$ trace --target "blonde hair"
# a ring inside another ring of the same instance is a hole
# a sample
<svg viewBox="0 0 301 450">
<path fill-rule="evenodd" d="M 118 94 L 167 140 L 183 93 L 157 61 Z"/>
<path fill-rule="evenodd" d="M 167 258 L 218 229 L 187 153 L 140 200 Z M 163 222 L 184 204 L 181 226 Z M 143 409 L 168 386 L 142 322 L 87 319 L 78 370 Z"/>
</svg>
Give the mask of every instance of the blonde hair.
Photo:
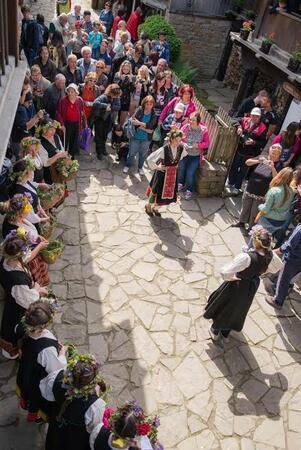
<svg viewBox="0 0 301 450">
<path fill-rule="evenodd" d="M 123 70 L 124 66 L 128 65 L 130 68 L 129 75 L 132 75 L 132 66 L 130 62 L 131 61 L 125 60 L 125 62 L 124 60 L 120 66 L 119 73 L 118 71 L 118 75 L 120 78 L 122 74 L 123 76 Z"/>
<path fill-rule="evenodd" d="M 41 70 L 39 66 L 37 65 L 33 65 L 31 68 L 30 72 L 32 73 L 30 74 L 37 73 L 41 74 Z"/>
<path fill-rule="evenodd" d="M 138 70 L 137 77 L 140 78 L 144 79 L 148 82 L 150 82 L 150 75 L 148 67 L 146 65 L 142 65 Z"/>
<path fill-rule="evenodd" d="M 91 80 L 95 80 L 96 82 L 97 76 L 95 72 L 88 72 L 88 73 L 85 77 L 84 82 L 85 80 L 85 83 Z"/>
<path fill-rule="evenodd" d="M 106 65 L 104 61 L 103 60 L 99 60 L 98 62 L 97 60 L 96 67 L 96 68 L 101 67 L 105 69 L 106 67 Z"/>
<path fill-rule="evenodd" d="M 290 185 L 293 179 L 293 169 L 289 167 L 285 167 L 287 168 L 282 169 L 271 181 L 269 186 L 270 188 L 283 186 L 284 190 L 284 196 L 282 202 L 276 207 L 281 207 L 285 204 L 288 199 L 290 195 Z"/>
</svg>

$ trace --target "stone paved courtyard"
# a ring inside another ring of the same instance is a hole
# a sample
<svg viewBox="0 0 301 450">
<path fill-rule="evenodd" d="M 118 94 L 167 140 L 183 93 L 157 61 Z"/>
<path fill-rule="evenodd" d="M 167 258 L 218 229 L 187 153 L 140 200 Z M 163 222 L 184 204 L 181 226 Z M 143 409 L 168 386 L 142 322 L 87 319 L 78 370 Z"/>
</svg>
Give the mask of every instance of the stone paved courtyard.
<svg viewBox="0 0 301 450">
<path fill-rule="evenodd" d="M 146 178 L 141 181 L 138 175 L 125 176 L 112 156 L 102 163 L 89 156 L 81 156 L 81 171 L 76 180 L 70 183 L 71 194 L 59 211 L 57 234 L 62 236 L 65 246 L 62 258 L 50 268 L 53 289 L 65 299 L 61 313 L 56 316 L 55 330 L 63 342 L 74 342 L 83 350 L 89 350 L 102 361 L 104 377 L 112 386 L 111 398 L 113 402 L 134 398 L 146 406 L 149 413 L 160 413 L 162 423 L 160 434 L 167 450 L 198 450 L 202 449 L 245 450 L 300 449 L 301 394 L 299 389 L 301 382 L 301 324 L 294 310 L 299 310 L 298 293 L 293 293 L 282 314 L 276 313 L 264 302 L 262 287 L 257 295 L 242 333 L 233 335 L 229 344 L 215 346 L 208 337 L 208 322 L 201 318 L 208 294 L 221 282 L 217 269 L 239 251 L 244 240 L 237 229 L 229 228 L 235 219 L 239 205 L 231 199 L 200 199 L 176 204 L 163 211 L 162 218 L 150 218 L 144 213 Z M 35 425 L 26 425 L 13 393 L 16 367 L 14 363 L 0 361 L 0 434 L 1 450 L 40 450 L 42 437 Z"/>
</svg>

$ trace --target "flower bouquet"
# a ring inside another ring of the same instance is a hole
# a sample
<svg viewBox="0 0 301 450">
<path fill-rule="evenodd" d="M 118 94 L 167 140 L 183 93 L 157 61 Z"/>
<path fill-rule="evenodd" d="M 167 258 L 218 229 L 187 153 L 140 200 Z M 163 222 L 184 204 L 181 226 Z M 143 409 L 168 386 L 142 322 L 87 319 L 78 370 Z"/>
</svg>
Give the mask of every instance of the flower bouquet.
<svg viewBox="0 0 301 450">
<path fill-rule="evenodd" d="M 56 204 L 60 202 L 64 196 L 65 191 L 65 187 L 63 184 L 55 183 L 51 185 L 50 189 L 45 190 L 39 189 L 38 190 L 38 195 L 43 209 L 46 210 L 53 208 Z"/>
<path fill-rule="evenodd" d="M 51 264 L 55 263 L 58 257 L 61 256 L 63 248 L 62 241 L 58 240 L 52 240 L 47 247 L 48 248 L 42 249 L 40 253 L 43 259 L 46 263 Z"/>
<path fill-rule="evenodd" d="M 50 239 L 54 230 L 57 221 L 56 217 L 48 212 L 48 215 L 50 219 L 48 222 L 42 222 L 39 224 L 40 234 L 42 236 L 46 239 Z"/>
<path fill-rule="evenodd" d="M 59 176 L 61 177 L 62 181 L 69 181 L 75 178 L 79 169 L 79 164 L 77 160 L 73 160 L 70 158 L 61 158 L 57 160 L 55 164 L 55 168 Z"/>
</svg>

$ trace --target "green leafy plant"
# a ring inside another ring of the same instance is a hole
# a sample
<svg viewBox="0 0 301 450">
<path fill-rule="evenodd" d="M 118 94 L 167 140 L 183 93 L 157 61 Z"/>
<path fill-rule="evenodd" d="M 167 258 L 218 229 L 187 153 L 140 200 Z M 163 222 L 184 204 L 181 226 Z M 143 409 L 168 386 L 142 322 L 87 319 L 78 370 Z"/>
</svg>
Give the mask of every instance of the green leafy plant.
<svg viewBox="0 0 301 450">
<path fill-rule="evenodd" d="M 173 70 L 180 80 L 185 84 L 189 84 L 193 85 L 195 83 L 198 71 L 199 70 L 193 67 L 188 63 L 184 62 L 179 59 L 175 63 L 172 67 Z"/>
<path fill-rule="evenodd" d="M 255 11 L 251 10 L 247 10 L 246 12 L 245 10 L 245 17 L 250 20 L 254 21 L 256 19 L 256 15 Z"/>
<path fill-rule="evenodd" d="M 301 52 L 298 46 L 291 54 L 291 58 L 295 61 L 301 62 Z"/>
<path fill-rule="evenodd" d="M 159 33 L 162 29 L 166 34 L 166 39 L 170 47 L 171 61 L 176 61 L 179 56 L 180 52 L 181 44 L 181 40 L 177 37 L 175 29 L 172 25 L 170 25 L 164 17 L 160 15 L 154 15 L 147 18 L 144 23 L 139 26 L 139 33 L 144 32 L 148 35 L 150 40 L 157 40 L 159 37 Z"/>
<path fill-rule="evenodd" d="M 263 43 L 267 45 L 271 45 L 275 43 L 276 32 L 272 32 L 268 34 L 268 36 L 263 39 Z"/>
</svg>

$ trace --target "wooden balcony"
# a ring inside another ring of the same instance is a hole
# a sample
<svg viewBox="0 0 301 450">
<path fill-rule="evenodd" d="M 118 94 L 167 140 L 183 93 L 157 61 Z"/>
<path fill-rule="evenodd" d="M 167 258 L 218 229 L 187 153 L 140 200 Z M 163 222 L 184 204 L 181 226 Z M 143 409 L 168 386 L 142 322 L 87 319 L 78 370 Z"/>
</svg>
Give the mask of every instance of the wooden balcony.
<svg viewBox="0 0 301 450">
<path fill-rule="evenodd" d="M 0 135 L 1 139 L 0 148 L 0 167 L 1 167 L 8 143 L 17 107 L 27 65 L 24 61 L 19 61 L 19 34 L 17 0 L 0 0 Z"/>
</svg>

